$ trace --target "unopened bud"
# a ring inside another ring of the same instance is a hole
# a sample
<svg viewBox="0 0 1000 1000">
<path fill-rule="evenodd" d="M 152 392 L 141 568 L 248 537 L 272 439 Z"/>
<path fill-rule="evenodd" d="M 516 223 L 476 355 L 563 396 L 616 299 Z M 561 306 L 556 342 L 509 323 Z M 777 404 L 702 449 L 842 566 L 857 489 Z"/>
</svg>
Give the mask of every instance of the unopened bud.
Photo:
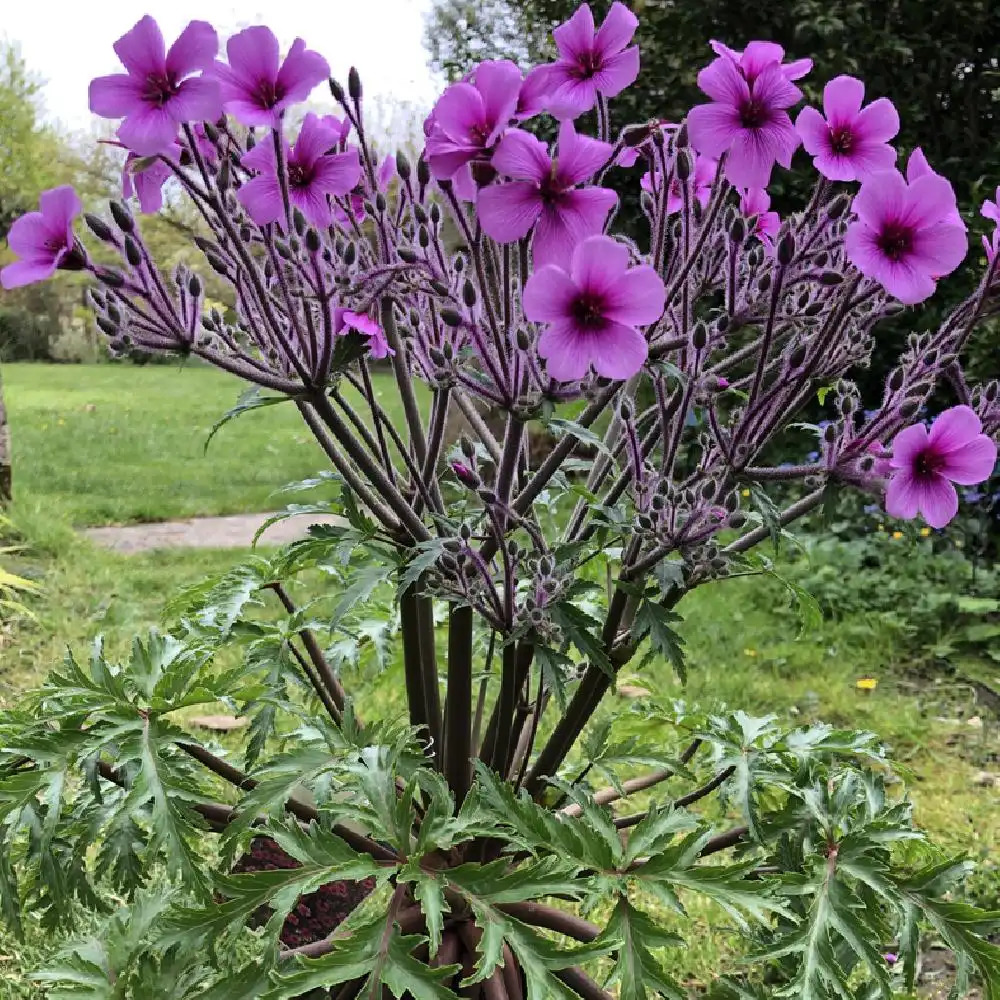
<svg viewBox="0 0 1000 1000">
<path fill-rule="evenodd" d="M 807 346 L 803 344 L 799 344 L 793 348 L 789 355 L 788 362 L 790 371 L 796 371 L 802 367 L 805 363 L 807 355 Z"/>
<path fill-rule="evenodd" d="M 829 287 L 837 286 L 843 282 L 843 276 L 835 271 L 829 270 L 823 272 L 820 276 L 819 280 L 821 285 Z"/>
<path fill-rule="evenodd" d="M 421 187 L 425 187 L 430 181 L 431 176 L 429 166 L 426 160 L 421 156 L 417 163 L 417 169 L 416 171 L 418 183 Z"/>
<path fill-rule="evenodd" d="M 216 254 L 208 251 L 205 256 L 208 263 L 217 273 L 225 277 L 229 276 L 226 262 Z"/>
<path fill-rule="evenodd" d="M 342 105 L 345 103 L 346 96 L 343 87 L 332 77 L 328 81 L 331 94 L 335 100 Z"/>
<path fill-rule="evenodd" d="M 188 291 L 191 296 L 196 299 L 202 294 L 202 284 L 200 279 L 197 274 L 192 274 L 188 280 Z"/>
<path fill-rule="evenodd" d="M 397 253 L 401 260 L 408 264 L 412 264 L 416 263 L 419 257 L 416 251 L 409 247 L 397 247 Z"/>
<path fill-rule="evenodd" d="M 429 216 L 432 224 L 436 226 L 440 223 L 441 217 L 441 211 L 439 205 L 433 202 L 429 211 Z"/>
<path fill-rule="evenodd" d="M 459 445 L 460 449 L 467 459 L 472 459 L 475 457 L 475 445 L 469 438 L 463 435 L 459 441 Z"/>
<path fill-rule="evenodd" d="M 690 153 L 685 149 L 680 149 L 676 155 L 675 168 L 678 179 L 685 182 L 691 175 L 693 168 L 692 158 Z"/>
<path fill-rule="evenodd" d="M 727 519 L 727 524 L 730 528 L 737 529 L 742 527 L 747 521 L 746 515 L 740 511 L 735 511 L 730 513 Z"/>
<path fill-rule="evenodd" d="M 85 216 L 86 224 L 95 237 L 103 241 L 110 242 L 114 242 L 114 237 L 111 229 L 101 218 L 88 212 Z"/>
<path fill-rule="evenodd" d="M 439 315 L 442 321 L 449 327 L 457 327 L 461 325 L 463 320 L 459 311 L 449 306 L 441 307 Z"/>
<path fill-rule="evenodd" d="M 837 435 L 837 428 L 835 424 L 831 423 L 824 428 L 823 437 L 827 444 L 832 444 L 836 441 Z"/>
<path fill-rule="evenodd" d="M 688 129 L 686 121 L 676 130 L 675 143 L 677 149 L 687 147 L 689 142 L 688 133 Z M 662 129 L 657 129 L 654 135 L 654 142 L 658 134 L 660 137 L 660 145 L 663 142 L 665 137 Z"/>
<path fill-rule="evenodd" d="M 466 279 L 463 285 L 462 294 L 463 300 L 466 306 L 471 309 L 476 303 L 477 299 L 477 295 L 475 287 L 471 281 Z"/>
<path fill-rule="evenodd" d="M 97 315 L 95 318 L 96 323 L 100 330 L 109 336 L 113 337 L 117 335 L 119 331 L 117 325 L 104 316 Z"/>
<path fill-rule="evenodd" d="M 907 398 L 902 403 L 899 410 L 900 416 L 904 419 L 909 419 L 916 415 L 919 410 L 921 403 L 920 399 L 912 398 Z"/>
<path fill-rule="evenodd" d="M 321 245 L 321 241 L 319 232 L 315 228 L 311 227 L 306 230 L 304 239 L 306 248 L 309 253 L 313 255 L 319 252 Z"/>
<path fill-rule="evenodd" d="M 823 308 L 823 303 L 818 301 L 810 304 L 804 311 L 804 315 L 808 317 L 813 317 L 819 314 Z"/>
<path fill-rule="evenodd" d="M 406 181 L 411 175 L 411 165 L 409 160 L 401 150 L 396 153 L 396 171 L 401 180 Z"/>
<path fill-rule="evenodd" d="M 426 223 L 428 219 L 427 212 L 421 204 L 415 203 L 413 206 L 413 214 L 417 223 L 422 225 Z"/>
<path fill-rule="evenodd" d="M 428 284 L 436 294 L 443 297 L 449 296 L 450 290 L 446 284 L 436 279 L 431 279 Z"/>
<path fill-rule="evenodd" d="M 223 192 L 227 191 L 231 184 L 231 165 L 228 157 L 224 157 L 221 162 L 216 179 L 218 189 Z"/>
<path fill-rule="evenodd" d="M 834 220 L 841 218 L 845 213 L 850 205 L 851 201 L 851 197 L 845 194 L 841 194 L 831 201 L 827 208 L 827 215 L 829 219 Z"/>
<path fill-rule="evenodd" d="M 733 223 L 729 231 L 729 236 L 733 243 L 740 245 L 745 241 L 747 229 L 745 220 L 741 218 L 737 218 Z"/>
<path fill-rule="evenodd" d="M 527 351 L 530 347 L 532 343 L 532 338 L 530 333 L 524 329 L 518 329 L 516 339 L 519 350 L 523 351 Z"/>
<path fill-rule="evenodd" d="M 122 202 L 113 200 L 109 205 L 112 217 L 120 230 L 125 233 L 131 233 L 134 229 L 134 219 L 128 207 Z"/>
<path fill-rule="evenodd" d="M 375 208 L 378 213 L 382 214 L 386 211 L 387 205 L 387 200 L 384 194 L 381 191 L 376 193 L 375 200 Z"/>
<path fill-rule="evenodd" d="M 777 245 L 776 256 L 779 265 L 786 266 L 790 263 L 794 256 L 795 252 L 795 240 L 793 234 L 789 231 L 782 236 Z"/>
<path fill-rule="evenodd" d="M 426 249 L 429 245 L 430 241 L 430 235 L 426 225 L 419 225 L 417 236 L 419 246 Z"/>
<path fill-rule="evenodd" d="M 348 92 L 353 102 L 357 104 L 362 100 L 362 87 L 360 77 L 356 68 L 352 66 L 349 71 L 348 76 Z"/>
<path fill-rule="evenodd" d="M 650 136 L 650 127 L 647 123 L 640 125 L 632 125 L 628 126 L 623 130 L 622 137 L 623 143 L 626 147 L 633 148 L 639 145 Z"/>
<path fill-rule="evenodd" d="M 120 288 L 124 286 L 125 282 L 125 276 L 119 271 L 112 268 L 101 268 L 96 273 L 97 280 L 106 285 L 113 288 Z"/>
<path fill-rule="evenodd" d="M 696 351 L 702 351 L 707 347 L 709 338 L 708 335 L 708 330 L 706 326 L 703 322 L 699 321 L 694 326 L 691 337 L 692 345 Z"/>
<path fill-rule="evenodd" d="M 356 260 L 357 250 L 355 243 L 352 241 L 347 244 L 344 250 L 343 257 L 344 264 L 348 267 L 352 266 Z"/>
<path fill-rule="evenodd" d="M 292 212 L 292 222 L 294 230 L 300 237 L 304 234 L 308 223 L 306 217 L 298 207 L 293 207 Z"/>
</svg>

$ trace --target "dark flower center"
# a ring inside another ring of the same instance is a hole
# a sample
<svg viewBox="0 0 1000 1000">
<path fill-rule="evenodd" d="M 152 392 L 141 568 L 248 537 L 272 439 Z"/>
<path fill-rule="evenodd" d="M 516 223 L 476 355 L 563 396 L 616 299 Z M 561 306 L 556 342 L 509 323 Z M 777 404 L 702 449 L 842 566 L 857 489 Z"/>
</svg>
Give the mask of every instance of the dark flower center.
<svg viewBox="0 0 1000 1000">
<path fill-rule="evenodd" d="M 179 84 L 174 75 L 170 73 L 152 74 L 147 77 L 143 97 L 145 101 L 158 107 L 162 107 L 175 97 L 179 90 Z"/>
<path fill-rule="evenodd" d="M 284 92 L 282 88 L 279 88 L 275 81 L 267 80 L 259 80 L 253 93 L 253 95 L 259 105 L 266 109 L 270 109 L 276 106 L 284 97 Z"/>
<path fill-rule="evenodd" d="M 897 262 L 907 256 L 912 249 L 913 233 L 911 228 L 898 222 L 894 222 L 886 225 L 879 234 L 877 244 L 880 250 L 893 262 Z"/>
<path fill-rule="evenodd" d="M 572 315 L 578 326 L 588 330 L 598 330 L 603 328 L 606 322 L 604 314 L 605 304 L 602 297 L 593 293 L 585 292 L 580 294 L 572 304 Z"/>
<path fill-rule="evenodd" d="M 760 128 L 769 121 L 770 113 L 766 104 L 752 97 L 742 104 L 739 109 L 740 120 L 742 127 L 749 129 Z"/>
<path fill-rule="evenodd" d="M 314 170 L 305 165 L 294 161 L 289 161 L 287 170 L 288 172 L 288 182 L 290 187 L 298 189 L 307 188 L 312 182 L 314 178 Z"/>
<path fill-rule="evenodd" d="M 831 128 L 830 139 L 831 150 L 836 154 L 845 155 L 850 153 L 854 145 L 854 137 L 849 126 L 841 126 L 836 128 Z"/>
<path fill-rule="evenodd" d="M 577 56 L 576 67 L 576 76 L 582 80 L 590 79 L 603 69 L 603 61 L 600 53 L 592 51 L 590 52 L 581 53 Z"/>
<path fill-rule="evenodd" d="M 929 478 L 939 474 L 939 469 L 942 463 L 941 456 L 930 449 L 925 449 L 916 456 L 914 462 L 914 471 L 917 477 L 923 479 Z"/>
</svg>

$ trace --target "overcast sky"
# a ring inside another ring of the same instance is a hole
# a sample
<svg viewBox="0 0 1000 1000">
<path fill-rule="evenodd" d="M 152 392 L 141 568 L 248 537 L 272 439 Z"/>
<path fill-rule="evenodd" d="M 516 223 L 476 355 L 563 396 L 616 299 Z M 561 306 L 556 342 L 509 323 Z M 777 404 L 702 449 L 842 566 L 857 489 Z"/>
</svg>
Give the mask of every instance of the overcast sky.
<svg viewBox="0 0 1000 1000">
<path fill-rule="evenodd" d="M 368 95 L 429 108 L 439 88 L 428 68 L 423 43 L 423 18 L 430 0 L 311 0 L 305 4 L 285 0 L 253 0 L 240 4 L 227 0 L 148 0 L 145 7 L 121 0 L 0 0 L 0 34 L 19 44 L 28 67 L 46 80 L 43 98 L 47 115 L 74 129 L 89 129 L 94 121 L 87 107 L 88 83 L 96 76 L 122 71 L 111 45 L 146 12 L 155 16 L 169 45 L 191 19 L 209 20 L 219 32 L 223 50 L 225 39 L 241 27 L 266 23 L 277 35 L 284 51 L 297 35 L 327 58 L 334 76 L 345 83 L 349 67 L 356 64 Z M 313 99 L 329 98 L 317 88 Z"/>
</svg>

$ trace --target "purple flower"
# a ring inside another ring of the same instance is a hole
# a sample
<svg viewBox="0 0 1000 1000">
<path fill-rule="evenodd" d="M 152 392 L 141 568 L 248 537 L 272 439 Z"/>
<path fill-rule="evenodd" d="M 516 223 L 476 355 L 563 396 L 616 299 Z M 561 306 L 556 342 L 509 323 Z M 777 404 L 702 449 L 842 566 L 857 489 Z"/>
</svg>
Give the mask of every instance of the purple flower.
<svg viewBox="0 0 1000 1000">
<path fill-rule="evenodd" d="M 741 213 L 748 217 L 756 217 L 754 233 L 769 251 L 773 251 L 774 239 L 780 229 L 780 218 L 777 212 L 769 211 L 770 205 L 770 197 L 763 188 L 752 188 L 741 193 L 740 206 Z"/>
<path fill-rule="evenodd" d="M 793 81 L 799 79 L 811 71 L 813 64 L 811 59 L 806 58 L 783 64 L 784 50 L 782 46 L 768 41 L 751 41 L 743 52 L 732 49 L 720 42 L 712 40 L 710 46 L 717 55 L 729 58 L 741 69 L 746 79 L 751 82 L 759 75 L 761 71 L 773 63 L 778 63 L 786 80 Z"/>
<path fill-rule="evenodd" d="M 366 314 L 354 312 L 349 310 L 336 310 L 334 320 L 335 334 L 342 334 L 348 330 L 354 330 L 368 337 L 371 358 L 380 359 L 395 355 L 395 351 L 390 347 L 381 326 L 373 319 Z"/>
<path fill-rule="evenodd" d="M 907 162 L 906 175 L 907 182 L 911 184 L 916 180 L 925 176 L 941 177 L 942 175 L 936 173 L 930 166 L 921 148 L 917 146 L 912 152 Z M 947 217 L 947 221 L 952 225 L 959 226 L 965 231 L 967 227 L 955 203 Z"/>
<path fill-rule="evenodd" d="M 608 98 L 615 97 L 634 82 L 639 73 L 639 51 L 637 46 L 629 46 L 639 21 L 626 6 L 615 0 L 599 30 L 595 30 L 594 18 L 589 4 L 583 3 L 568 21 L 556 28 L 553 33 L 559 55 L 558 61 L 538 68 L 547 94 L 544 105 L 551 114 L 560 119 L 575 119 L 595 106 L 598 94 Z"/>
<path fill-rule="evenodd" d="M 171 167 L 163 159 L 138 156 L 130 152 L 126 159 L 122 172 L 122 194 L 126 199 L 137 196 L 142 213 L 151 214 L 158 212 L 162 207 L 163 202 L 162 187 L 172 175 Z M 180 156 L 180 147 L 175 142 L 171 156 L 176 161 Z"/>
<path fill-rule="evenodd" d="M 271 30 L 263 26 L 253 26 L 231 37 L 227 43 L 228 64 L 216 60 L 212 72 L 220 84 L 223 108 L 243 125 L 278 127 L 283 113 L 290 105 L 305 100 L 316 86 L 330 76 L 329 65 L 321 55 L 306 48 L 302 38 L 296 38 L 284 60 L 280 60 L 279 43 Z"/>
<path fill-rule="evenodd" d="M 899 956 L 895 953 L 890 952 L 884 954 L 884 958 L 888 965 L 894 965 L 899 961 Z"/>
<path fill-rule="evenodd" d="M 500 243 L 508 243 L 524 237 L 534 225 L 533 250 L 535 267 L 567 263 L 575 247 L 582 239 L 602 232 L 607 216 L 618 200 L 613 191 L 597 187 L 575 188 L 607 162 L 613 150 L 610 144 L 577 134 L 572 121 L 564 121 L 560 128 L 557 158 L 550 157 L 546 145 L 530 134 L 518 129 L 508 131 L 493 154 L 492 164 L 498 172 L 515 180 L 491 185 L 479 190 L 477 204 L 479 217 L 485 232 Z"/>
<path fill-rule="evenodd" d="M 865 90 L 863 82 L 851 76 L 838 76 L 825 85 L 823 102 L 825 117 L 812 107 L 805 107 L 797 117 L 796 128 L 808 153 L 813 156 L 816 169 L 827 179 L 843 181 L 862 180 L 873 173 L 894 168 L 897 151 L 887 143 L 899 132 L 899 117 L 892 103 L 886 98 L 881 98 L 861 109 Z"/>
<path fill-rule="evenodd" d="M 892 441 L 891 475 L 886 494 L 886 512 L 895 518 L 913 519 L 919 512 L 930 527 L 942 528 L 956 515 L 959 500 L 953 484 L 975 485 L 989 478 L 997 461 L 997 445 L 983 433 L 980 420 L 971 408 L 963 405 L 950 408 L 938 415 L 929 431 L 920 423 L 900 431 Z"/>
<path fill-rule="evenodd" d="M 496 143 L 515 115 L 522 83 L 521 72 L 511 61 L 484 61 L 475 70 L 473 83 L 459 82 L 452 85 L 442 94 L 425 124 L 427 160 L 433 174 L 437 179 L 448 179 L 472 160 L 484 156 Z"/>
<path fill-rule="evenodd" d="M 719 57 L 699 73 L 698 85 L 714 102 L 696 106 L 689 113 L 688 126 L 691 143 L 699 153 L 718 158 L 728 152 L 724 173 L 731 183 L 741 188 L 763 188 L 767 186 L 775 161 L 787 168 L 800 141 L 786 110 L 801 99 L 801 92 L 785 75 L 778 60 L 760 66 L 749 45 L 738 64 L 728 56 Z"/>
<path fill-rule="evenodd" d="M 692 176 L 692 194 L 704 209 L 711 198 L 712 189 L 719 161 L 706 157 L 695 157 L 695 164 Z M 683 207 L 683 197 L 682 182 L 675 175 L 672 179 L 667 193 L 666 212 L 672 214 L 681 211 Z M 659 178 L 657 170 L 653 169 L 643 174 L 640 180 L 640 187 L 654 196 L 659 188 Z"/>
<path fill-rule="evenodd" d="M 168 51 L 156 21 L 147 14 L 113 45 L 127 72 L 93 79 L 89 89 L 89 105 L 92 112 L 104 118 L 125 118 L 116 133 L 125 147 L 142 156 L 169 152 L 181 124 L 218 118 L 220 113 L 220 85 L 212 78 L 191 75 L 211 67 L 218 48 L 218 37 L 213 27 L 204 21 L 191 21 Z"/>
<path fill-rule="evenodd" d="M 1000 228 L 1000 185 L 996 188 L 995 201 L 984 200 L 981 207 L 981 215 L 995 223 Z M 1000 249 L 1000 229 L 996 227 L 990 237 L 983 235 L 982 240 L 988 263 L 992 264 Z"/>
<path fill-rule="evenodd" d="M 880 283 L 887 292 L 906 304 L 920 303 L 934 293 L 936 278 L 954 271 L 968 251 L 965 230 L 951 221 L 955 206 L 955 196 L 950 184 L 942 177 L 933 174 L 920 177 L 908 184 L 896 170 L 874 174 L 864 182 L 852 205 L 858 218 L 849 226 L 845 242 L 848 259 L 865 275 Z"/>
<path fill-rule="evenodd" d="M 361 169 L 357 149 L 342 153 L 326 154 L 337 142 L 337 134 L 313 113 L 306 115 L 294 146 L 289 150 L 286 139 L 282 138 L 287 166 L 288 192 L 290 203 L 301 210 L 310 223 L 321 228 L 332 222 L 332 213 L 326 196 L 347 194 L 359 182 Z M 239 189 L 238 198 L 258 225 L 283 221 L 284 211 L 274 146 L 270 138 L 260 143 L 242 157 L 241 164 L 258 172 L 257 176 Z"/>
<path fill-rule="evenodd" d="M 655 322 L 664 310 L 665 286 L 652 267 L 644 265 L 630 269 L 628 247 L 606 236 L 592 236 L 577 245 L 568 271 L 551 264 L 532 274 L 524 288 L 523 305 L 525 316 L 532 322 L 548 324 L 538 343 L 538 354 L 545 360 L 548 376 L 561 382 L 583 378 L 592 364 L 599 375 L 614 379 L 626 379 L 639 372 L 648 354 L 647 341 L 637 327 Z"/>
<path fill-rule="evenodd" d="M 12 224 L 7 237 L 8 247 L 21 258 L 0 270 L 0 283 L 4 289 L 11 289 L 48 279 L 58 268 L 68 266 L 76 254 L 72 223 L 82 210 L 81 203 L 72 186 L 62 186 L 43 192 L 40 196 L 39 211 L 25 214 Z"/>
</svg>

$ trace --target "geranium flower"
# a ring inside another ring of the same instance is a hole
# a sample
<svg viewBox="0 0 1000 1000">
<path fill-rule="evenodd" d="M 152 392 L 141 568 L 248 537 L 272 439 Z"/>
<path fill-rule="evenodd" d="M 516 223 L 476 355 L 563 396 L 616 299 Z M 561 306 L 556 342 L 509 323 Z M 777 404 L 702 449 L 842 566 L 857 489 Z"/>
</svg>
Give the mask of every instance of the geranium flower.
<svg viewBox="0 0 1000 1000">
<path fill-rule="evenodd" d="M 147 14 L 113 45 L 127 72 L 93 79 L 89 89 L 89 105 L 92 112 L 104 118 L 125 118 L 116 134 L 127 148 L 142 156 L 169 152 L 181 124 L 218 118 L 220 113 L 220 92 L 218 83 L 209 77 L 191 75 L 211 67 L 218 49 L 218 37 L 213 27 L 204 21 L 191 21 L 168 51 L 156 21 Z"/>
<path fill-rule="evenodd" d="M 283 113 L 289 106 L 306 99 L 316 86 L 330 77 L 330 69 L 326 60 L 317 52 L 307 49 L 302 38 L 296 38 L 285 58 L 281 62 L 279 43 L 272 31 L 264 26 L 253 26 L 231 37 L 227 43 L 228 64 L 217 60 L 211 72 L 219 82 L 224 110 L 247 127 L 259 126 L 278 127 Z"/>
<path fill-rule="evenodd" d="M 769 251 L 773 251 L 774 240 L 780 229 L 780 215 L 776 212 L 770 211 L 770 198 L 767 192 L 761 188 L 752 188 L 741 193 L 740 204 L 740 212 L 747 217 L 756 217 L 754 233 Z"/>
<path fill-rule="evenodd" d="M 958 507 L 958 496 L 953 484 L 974 485 L 985 481 L 992 474 L 997 458 L 997 445 L 983 433 L 980 420 L 971 408 L 963 405 L 944 411 L 935 419 L 929 433 L 923 424 L 913 425 L 899 432 L 892 441 L 891 475 L 886 493 L 886 512 L 895 518 L 912 519 L 919 513 L 932 528 L 942 528 L 956 515 Z"/>
<path fill-rule="evenodd" d="M 758 59 L 748 56 L 749 46 L 739 65 L 729 56 L 720 56 L 698 74 L 698 87 L 711 98 L 713 103 L 695 106 L 688 114 L 688 127 L 691 144 L 700 153 L 717 158 L 728 152 L 724 174 L 734 186 L 745 188 L 763 188 L 768 185 L 774 162 L 789 167 L 799 139 L 786 110 L 801 99 L 801 91 L 784 75 L 780 62 L 775 59 L 761 67 Z M 741 64 L 747 62 L 749 69 Z"/>
<path fill-rule="evenodd" d="M 162 208 L 163 200 L 162 187 L 172 175 L 171 167 L 161 158 L 140 157 L 130 152 L 123 167 L 121 181 L 123 198 L 137 197 L 142 214 L 154 214 Z M 173 159 L 179 158 L 180 146 L 174 143 Z"/>
<path fill-rule="evenodd" d="M 554 63 L 537 68 L 541 78 L 534 81 L 546 90 L 545 108 L 558 119 L 574 119 L 594 107 L 599 94 L 609 98 L 616 96 L 636 80 L 639 70 L 639 51 L 637 46 L 629 46 L 638 24 L 637 18 L 626 6 L 615 0 L 599 30 L 595 29 L 593 14 L 588 3 L 582 4 L 568 21 L 554 29 L 553 35 L 560 58 Z"/>
<path fill-rule="evenodd" d="M 908 160 L 906 170 L 906 181 L 911 184 L 916 180 L 925 176 L 943 177 L 933 170 L 920 147 L 916 147 L 912 152 Z M 957 202 L 948 213 L 947 220 L 952 225 L 959 226 L 964 230 L 968 229 L 957 207 Z"/>
<path fill-rule="evenodd" d="M 989 237 L 982 235 L 982 241 L 988 263 L 992 264 L 997 254 L 1000 250 L 1000 186 L 998 186 L 996 192 L 994 201 L 984 200 L 981 207 L 981 215 L 995 223 L 997 227 Z"/>
<path fill-rule="evenodd" d="M 598 374 L 613 379 L 626 379 L 639 372 L 649 352 L 646 340 L 637 327 L 655 322 L 664 311 L 665 285 L 652 267 L 644 265 L 630 269 L 628 248 L 607 236 L 593 236 L 580 243 L 575 250 L 568 270 L 551 264 L 535 272 L 524 286 L 523 311 L 530 321 L 547 325 L 538 342 L 538 353 L 546 362 L 547 375 L 561 382 L 583 378 L 592 364 Z"/>
<path fill-rule="evenodd" d="M 819 173 L 831 180 L 847 181 L 862 180 L 876 171 L 894 168 L 897 151 L 887 143 L 899 132 L 899 117 L 891 101 L 882 97 L 862 109 L 865 89 L 862 81 L 850 76 L 838 76 L 825 85 L 823 102 L 825 117 L 815 108 L 805 107 L 796 118 L 796 128 L 808 153 L 814 157 L 814 164 Z"/>
<path fill-rule="evenodd" d="M 692 194 L 704 209 L 711 198 L 712 188 L 719 162 L 711 158 L 695 156 L 695 163 L 692 175 Z M 674 175 L 667 193 L 666 212 L 672 214 L 681 211 L 683 207 L 683 199 L 682 182 Z M 640 187 L 654 196 L 659 188 L 659 176 L 657 170 L 653 169 L 644 173 L 640 180 Z"/>
<path fill-rule="evenodd" d="M 534 225 L 533 251 L 535 267 L 567 262 L 577 244 L 586 237 L 600 233 L 618 198 L 613 191 L 598 187 L 576 188 L 607 162 L 614 148 L 610 144 L 577 134 L 571 121 L 565 121 L 560 128 L 557 158 L 550 157 L 547 146 L 529 133 L 515 128 L 507 132 L 492 157 L 492 163 L 499 173 L 516 179 L 508 182 L 490 185 L 479 190 L 477 204 L 479 217 L 485 232 L 500 243 L 508 243 L 524 237 Z"/>
<path fill-rule="evenodd" d="M 874 174 L 864 182 L 852 205 L 858 218 L 849 226 L 845 241 L 848 259 L 865 275 L 879 282 L 892 295 L 906 304 L 920 303 L 934 293 L 937 278 L 954 270 L 961 262 L 967 252 L 967 239 L 964 229 L 950 221 L 955 208 L 955 196 L 950 184 L 938 175 L 924 175 L 908 184 L 897 170 Z"/>
<path fill-rule="evenodd" d="M 13 223 L 7 235 L 8 247 L 21 258 L 0 270 L 0 283 L 4 289 L 12 289 L 48 279 L 57 269 L 69 265 L 77 252 L 72 223 L 82 210 L 82 203 L 73 188 L 67 185 L 41 192 L 38 211 L 25 214 Z"/>
<path fill-rule="evenodd" d="M 341 334 L 350 329 L 369 337 L 369 350 L 372 358 L 381 359 L 395 355 L 395 351 L 390 347 L 381 326 L 367 314 L 341 309 L 335 310 L 334 323 L 335 334 Z"/>
<path fill-rule="evenodd" d="M 460 82 L 453 84 L 442 94 L 425 124 L 427 161 L 436 179 L 448 179 L 472 160 L 482 156 L 494 146 L 515 115 L 522 82 L 521 72 L 511 61 L 484 61 L 474 70 L 474 82 Z"/>
<path fill-rule="evenodd" d="M 313 113 L 306 115 L 294 146 L 289 149 L 286 140 L 282 139 L 287 167 L 288 193 L 291 204 L 299 208 L 314 226 L 327 227 L 333 219 L 327 196 L 348 194 L 359 181 L 361 170 L 358 152 L 355 148 L 342 153 L 326 154 L 337 142 L 337 134 Z M 238 198 L 258 225 L 283 221 L 284 210 L 274 147 L 271 141 L 263 141 L 243 156 L 240 163 L 259 174 L 239 189 Z"/>
<path fill-rule="evenodd" d="M 774 42 L 757 40 L 751 41 L 743 51 L 737 51 L 716 40 L 710 40 L 710 46 L 717 55 L 727 57 L 738 66 L 747 80 L 751 82 L 766 68 L 773 63 L 777 63 L 786 79 L 792 81 L 799 79 L 811 71 L 813 64 L 811 59 L 805 58 L 782 64 L 785 55 L 783 47 Z"/>
</svg>

